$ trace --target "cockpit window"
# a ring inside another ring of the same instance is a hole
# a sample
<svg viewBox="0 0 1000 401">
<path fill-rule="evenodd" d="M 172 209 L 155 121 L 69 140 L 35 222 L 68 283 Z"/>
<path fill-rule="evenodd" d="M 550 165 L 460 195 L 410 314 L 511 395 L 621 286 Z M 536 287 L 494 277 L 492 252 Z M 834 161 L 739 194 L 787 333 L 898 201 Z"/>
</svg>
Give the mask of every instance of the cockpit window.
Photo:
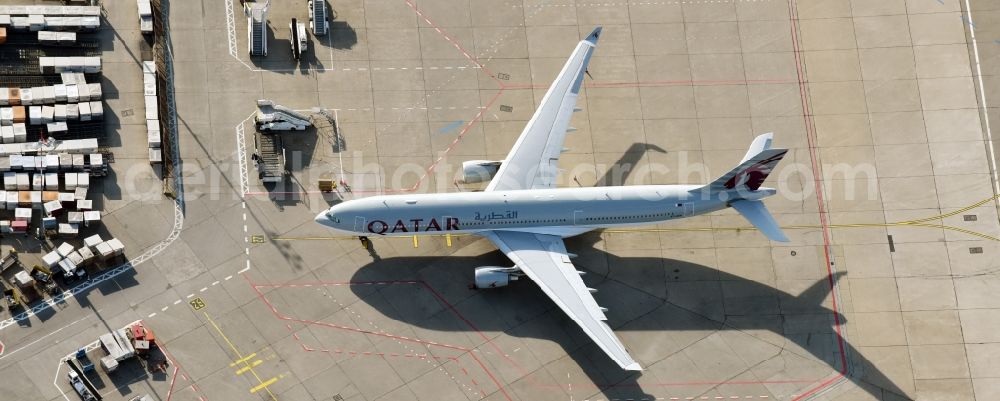
<svg viewBox="0 0 1000 401">
<path fill-rule="evenodd" d="M 333 221 L 335 223 L 340 223 L 340 219 L 336 215 L 330 214 L 327 215 L 327 216 L 329 220 Z"/>
</svg>

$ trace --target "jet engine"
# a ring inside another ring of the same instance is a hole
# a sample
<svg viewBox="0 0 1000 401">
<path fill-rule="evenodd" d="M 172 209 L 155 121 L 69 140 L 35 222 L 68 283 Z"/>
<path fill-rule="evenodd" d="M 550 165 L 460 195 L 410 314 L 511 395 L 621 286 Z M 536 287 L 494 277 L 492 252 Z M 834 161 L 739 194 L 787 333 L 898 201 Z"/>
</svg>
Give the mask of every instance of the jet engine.
<svg viewBox="0 0 1000 401">
<path fill-rule="evenodd" d="M 518 268 L 514 267 L 483 266 L 475 268 L 475 282 L 474 287 L 477 289 L 497 288 L 506 286 L 512 281 L 516 281 L 522 274 Z"/>
<path fill-rule="evenodd" d="M 501 161 L 479 160 L 470 160 L 462 163 L 462 170 L 463 174 L 461 182 L 466 184 L 483 182 L 491 179 L 497 172 L 502 162 Z"/>
</svg>

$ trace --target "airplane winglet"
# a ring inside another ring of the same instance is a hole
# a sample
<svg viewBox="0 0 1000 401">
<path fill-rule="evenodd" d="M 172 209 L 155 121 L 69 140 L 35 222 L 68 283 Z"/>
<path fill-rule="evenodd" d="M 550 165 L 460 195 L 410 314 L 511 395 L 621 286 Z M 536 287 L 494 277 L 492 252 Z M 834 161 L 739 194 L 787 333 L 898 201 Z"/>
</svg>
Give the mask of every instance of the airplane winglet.
<svg viewBox="0 0 1000 401">
<path fill-rule="evenodd" d="M 596 44 L 602 31 L 602 27 L 598 26 L 586 37 L 585 41 L 591 43 L 591 44 L 596 46 Z"/>
</svg>

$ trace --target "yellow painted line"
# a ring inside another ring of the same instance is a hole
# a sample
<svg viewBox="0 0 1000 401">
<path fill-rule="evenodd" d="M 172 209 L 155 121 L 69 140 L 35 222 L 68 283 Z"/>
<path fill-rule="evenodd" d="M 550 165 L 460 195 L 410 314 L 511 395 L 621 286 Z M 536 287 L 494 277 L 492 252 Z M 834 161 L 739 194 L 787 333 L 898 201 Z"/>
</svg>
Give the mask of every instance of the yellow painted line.
<svg viewBox="0 0 1000 401">
<path fill-rule="evenodd" d="M 261 389 L 265 389 L 270 385 L 276 382 L 278 379 L 277 377 L 273 377 L 252 388 L 250 391 L 251 394 L 255 393 Z"/>
<path fill-rule="evenodd" d="M 245 362 L 250 359 L 251 359 L 257 355 L 255 352 L 239 360 L 234 362 L 229 365 L 230 367 L 234 367 L 238 364 L 244 363 Z"/>
<path fill-rule="evenodd" d="M 257 366 L 263 363 L 263 361 L 258 359 L 253 362 L 247 366 L 245 366 L 236 371 L 236 375 L 240 375 L 244 373 L 252 368 Z"/>
<path fill-rule="evenodd" d="M 223 332 L 220 327 L 216 324 L 206 312 L 203 312 L 206 318 L 216 331 L 224 340 L 238 358 L 246 363 L 247 359 L 243 357 L 239 351 L 227 336 Z M 249 370 L 259 383 L 263 384 L 264 383 L 256 372 L 255 372 L 252 367 Z M 277 401 L 277 399 L 273 393 L 265 385 L 264 387 L 273 401 Z M 274 381 L 277 381 L 275 377 Z"/>
<path fill-rule="evenodd" d="M 414 249 L 419 247 L 418 237 L 419 236 L 415 235 L 413 236 L 412 237 L 412 241 Z"/>
<path fill-rule="evenodd" d="M 947 229 L 990 240 L 1000 241 L 1000 239 L 981 233 L 957 227 L 938 225 L 926 223 L 936 220 L 940 220 L 957 215 L 982 206 L 990 202 L 1000 199 L 1000 194 L 993 196 L 951 212 L 928 217 L 903 221 L 883 223 L 860 223 L 828 224 L 827 227 L 832 229 L 893 227 L 900 227 L 904 226 Z M 676 228 L 637 228 L 609 229 L 599 230 L 603 233 L 667 232 L 733 231 L 756 230 L 755 227 L 698 227 Z M 310 240 L 353 240 L 358 237 L 336 236 L 327 237 L 275 237 L 270 240 L 277 241 Z M 823 229 L 822 225 L 793 225 L 780 227 L 789 230 L 808 230 Z M 452 247 L 452 237 L 470 236 L 472 234 L 435 234 L 424 236 L 433 237 L 444 237 L 448 246 Z M 395 237 L 373 236 L 372 239 L 397 239 L 406 237 Z M 417 236 L 412 236 L 414 247 L 418 247 L 418 241 Z"/>
</svg>

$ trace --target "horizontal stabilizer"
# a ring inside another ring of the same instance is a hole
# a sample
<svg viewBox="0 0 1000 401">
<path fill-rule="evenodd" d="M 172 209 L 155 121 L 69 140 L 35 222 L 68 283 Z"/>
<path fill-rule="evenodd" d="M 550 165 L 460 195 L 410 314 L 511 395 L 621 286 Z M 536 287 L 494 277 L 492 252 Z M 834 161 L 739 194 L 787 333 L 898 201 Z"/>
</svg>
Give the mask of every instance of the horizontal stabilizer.
<svg viewBox="0 0 1000 401">
<path fill-rule="evenodd" d="M 768 238 L 773 241 L 782 242 L 788 242 L 789 240 L 782 231 L 761 201 L 749 200 L 738 200 L 729 204 L 735 209 L 755 227 Z"/>
</svg>

